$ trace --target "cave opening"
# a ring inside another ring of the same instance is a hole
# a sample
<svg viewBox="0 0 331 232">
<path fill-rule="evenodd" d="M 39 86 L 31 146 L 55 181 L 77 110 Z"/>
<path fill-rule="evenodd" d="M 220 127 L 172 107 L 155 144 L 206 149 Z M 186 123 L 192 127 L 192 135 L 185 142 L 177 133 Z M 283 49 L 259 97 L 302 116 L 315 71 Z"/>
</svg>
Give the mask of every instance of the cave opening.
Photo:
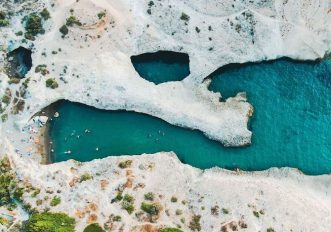
<svg viewBox="0 0 331 232">
<path fill-rule="evenodd" d="M 21 79 L 25 77 L 27 73 L 31 70 L 32 64 L 32 56 L 31 58 L 32 52 L 28 49 L 21 46 L 16 49 L 8 53 L 7 59 L 8 63 L 6 68 L 6 72 L 9 77 L 12 78 L 16 78 Z"/>
<path fill-rule="evenodd" d="M 188 54 L 184 53 L 175 52 L 169 51 L 159 51 L 152 53 L 145 53 L 135 56 L 131 56 L 131 61 L 135 69 L 142 78 L 156 84 L 159 84 L 172 81 L 181 81 L 190 74 L 189 63 L 189 58 Z"/>
</svg>

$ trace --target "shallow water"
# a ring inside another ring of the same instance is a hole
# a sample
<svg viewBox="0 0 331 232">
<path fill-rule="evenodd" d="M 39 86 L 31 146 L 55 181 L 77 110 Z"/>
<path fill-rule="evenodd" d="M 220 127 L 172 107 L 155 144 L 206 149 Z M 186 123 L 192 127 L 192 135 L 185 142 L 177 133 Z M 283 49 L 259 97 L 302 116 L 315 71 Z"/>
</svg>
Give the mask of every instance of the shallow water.
<svg viewBox="0 0 331 232">
<path fill-rule="evenodd" d="M 233 169 L 238 167 L 245 170 L 261 170 L 273 167 L 296 167 L 308 174 L 322 174 L 331 172 L 331 107 L 331 61 L 325 61 L 318 63 L 300 63 L 287 60 L 279 60 L 272 62 L 234 66 L 228 66 L 213 74 L 213 81 L 209 89 L 221 92 L 224 97 L 232 96 L 241 91 L 247 92 L 249 102 L 254 105 L 254 115 L 250 123 L 250 128 L 253 132 L 252 146 L 242 148 L 225 148 L 219 143 L 209 140 L 200 132 L 173 126 L 159 119 L 150 116 L 132 112 L 116 111 L 105 111 L 82 105 L 66 102 L 59 104 L 58 109 L 60 117 L 52 121 L 50 129 L 50 135 L 53 140 L 53 147 L 55 151 L 52 156 L 54 162 L 70 159 L 85 161 L 110 155 L 152 153 L 160 151 L 175 151 L 182 161 L 196 167 L 205 168 L 216 166 Z M 151 64 L 149 71 L 161 71 Z M 92 133 L 84 133 L 85 129 L 89 129 Z M 65 154 L 67 150 L 72 150 L 72 154 Z"/>
</svg>

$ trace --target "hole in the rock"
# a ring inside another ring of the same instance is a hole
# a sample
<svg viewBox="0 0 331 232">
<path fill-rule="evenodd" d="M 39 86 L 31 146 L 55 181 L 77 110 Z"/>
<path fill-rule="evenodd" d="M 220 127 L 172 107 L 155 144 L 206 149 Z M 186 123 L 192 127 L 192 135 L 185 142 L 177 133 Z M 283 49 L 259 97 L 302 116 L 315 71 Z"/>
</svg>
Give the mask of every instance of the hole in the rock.
<svg viewBox="0 0 331 232">
<path fill-rule="evenodd" d="M 23 47 L 19 47 L 8 54 L 7 59 L 8 63 L 6 68 L 6 72 L 9 77 L 12 78 L 17 78 L 21 79 L 25 77 L 25 76 L 31 68 L 32 66 L 32 60 L 31 56 L 32 52 L 28 49 Z"/>
<path fill-rule="evenodd" d="M 139 55 L 135 56 L 131 56 L 131 61 L 134 67 L 138 73 L 141 77 L 156 84 L 172 81 L 181 81 L 190 74 L 189 65 L 189 56 L 185 53 L 174 52 L 168 51 L 160 51 L 153 53 L 146 53 Z"/>
</svg>

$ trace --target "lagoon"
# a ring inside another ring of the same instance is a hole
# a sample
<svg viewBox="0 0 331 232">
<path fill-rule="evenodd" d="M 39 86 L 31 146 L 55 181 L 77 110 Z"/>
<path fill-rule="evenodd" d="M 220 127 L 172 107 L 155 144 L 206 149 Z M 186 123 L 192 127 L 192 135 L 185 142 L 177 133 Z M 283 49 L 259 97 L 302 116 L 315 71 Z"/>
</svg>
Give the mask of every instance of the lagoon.
<svg viewBox="0 0 331 232">
<path fill-rule="evenodd" d="M 237 148 L 224 148 L 220 143 L 210 140 L 200 132 L 174 126 L 158 118 L 134 112 L 100 110 L 80 104 L 65 101 L 57 104 L 56 109 L 60 114 L 60 118 L 53 118 L 50 124 L 50 137 L 53 143 L 54 152 L 50 154 L 52 162 L 57 162 L 72 159 L 87 161 L 112 155 L 129 155 L 145 153 L 153 153 L 161 151 L 174 151 L 182 162 L 204 169 L 216 166 L 229 169 L 239 168 L 245 170 L 263 170 L 272 167 L 293 167 L 298 168 L 305 173 L 313 175 L 331 173 L 331 61 L 311 62 L 296 62 L 286 59 L 276 61 L 251 64 L 225 66 L 211 75 L 212 82 L 209 88 L 213 91 L 220 91 L 224 99 L 242 91 L 247 92 L 248 100 L 254 107 L 254 114 L 249 126 L 253 133 L 252 143 L 249 147 Z M 146 63 L 144 69 L 151 73 L 163 72 L 159 65 L 157 70 L 155 64 Z M 87 128 L 91 132 L 85 132 Z"/>
</svg>

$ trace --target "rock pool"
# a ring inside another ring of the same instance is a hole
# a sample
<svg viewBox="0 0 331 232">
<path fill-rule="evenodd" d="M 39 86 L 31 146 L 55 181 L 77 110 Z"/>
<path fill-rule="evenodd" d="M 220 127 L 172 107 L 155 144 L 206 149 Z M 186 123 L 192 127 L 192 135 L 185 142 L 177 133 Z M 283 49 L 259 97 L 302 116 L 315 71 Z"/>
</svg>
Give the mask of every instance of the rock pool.
<svg viewBox="0 0 331 232">
<path fill-rule="evenodd" d="M 253 133 L 252 145 L 244 148 L 225 148 L 220 144 L 205 137 L 201 132 L 173 126 L 157 118 L 133 112 L 100 110 L 80 104 L 65 102 L 58 104 L 57 110 L 60 114 L 60 118 L 54 118 L 50 124 L 50 134 L 54 151 L 51 155 L 52 162 L 57 162 L 70 159 L 85 161 L 112 155 L 151 153 L 162 151 L 174 151 L 183 162 L 199 168 L 208 168 L 217 166 L 229 169 L 239 168 L 245 170 L 262 170 L 272 167 L 296 167 L 308 175 L 331 173 L 331 61 L 302 63 L 283 59 L 277 61 L 254 64 L 236 65 L 229 65 L 211 74 L 212 82 L 209 88 L 214 91 L 220 91 L 224 98 L 232 96 L 241 91 L 247 91 L 248 101 L 254 105 L 254 115 L 250 123 L 250 128 Z M 140 71 L 152 73 L 163 72 L 159 65 L 147 63 Z"/>
</svg>

